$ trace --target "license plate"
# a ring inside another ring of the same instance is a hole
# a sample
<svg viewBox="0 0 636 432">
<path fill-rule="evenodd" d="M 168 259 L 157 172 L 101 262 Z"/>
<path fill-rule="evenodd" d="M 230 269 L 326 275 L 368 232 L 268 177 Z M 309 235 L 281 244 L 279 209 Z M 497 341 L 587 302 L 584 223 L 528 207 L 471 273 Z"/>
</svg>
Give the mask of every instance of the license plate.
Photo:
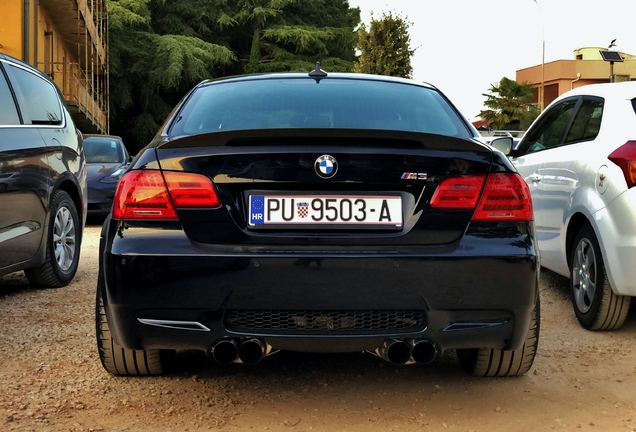
<svg viewBox="0 0 636 432">
<path fill-rule="evenodd" d="M 317 225 L 338 228 L 383 228 L 398 229 L 402 227 L 402 198 L 398 195 L 282 195 L 275 194 L 260 195 L 249 195 L 249 226 L 253 228 L 269 228 L 279 226 L 295 226 L 308 228 Z"/>
</svg>

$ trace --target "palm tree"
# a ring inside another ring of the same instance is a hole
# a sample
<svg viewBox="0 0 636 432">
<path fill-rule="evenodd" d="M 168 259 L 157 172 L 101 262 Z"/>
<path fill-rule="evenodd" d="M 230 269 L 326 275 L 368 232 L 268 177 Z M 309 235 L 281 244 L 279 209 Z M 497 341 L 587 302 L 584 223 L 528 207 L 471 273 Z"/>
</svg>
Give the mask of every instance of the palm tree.
<svg viewBox="0 0 636 432">
<path fill-rule="evenodd" d="M 484 104 L 487 109 L 480 111 L 478 116 L 487 121 L 495 129 L 526 129 L 539 114 L 539 109 L 533 102 L 534 88 L 528 83 L 519 83 L 504 76 L 497 84 L 492 84 L 488 93 L 481 94 L 487 98 Z"/>
</svg>

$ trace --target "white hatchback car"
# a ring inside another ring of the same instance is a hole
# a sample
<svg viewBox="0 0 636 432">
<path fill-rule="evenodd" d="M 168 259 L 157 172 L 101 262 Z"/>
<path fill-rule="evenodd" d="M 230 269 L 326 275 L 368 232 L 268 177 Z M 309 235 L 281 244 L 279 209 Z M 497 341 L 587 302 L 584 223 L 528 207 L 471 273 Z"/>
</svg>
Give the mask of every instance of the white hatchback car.
<svg viewBox="0 0 636 432">
<path fill-rule="evenodd" d="M 551 103 L 528 130 L 517 148 L 508 156 L 530 186 L 533 202 L 537 234 L 542 266 L 570 278 L 571 293 L 575 313 L 581 325 L 589 330 L 609 330 L 619 328 L 626 318 L 631 299 L 636 293 L 636 82 L 587 85 L 567 92 Z"/>
</svg>

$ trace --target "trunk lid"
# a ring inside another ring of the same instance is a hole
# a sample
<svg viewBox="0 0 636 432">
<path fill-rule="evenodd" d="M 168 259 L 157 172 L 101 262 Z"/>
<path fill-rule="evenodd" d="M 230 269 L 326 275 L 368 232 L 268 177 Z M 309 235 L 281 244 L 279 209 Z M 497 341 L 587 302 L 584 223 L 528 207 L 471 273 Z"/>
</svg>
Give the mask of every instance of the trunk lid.
<svg viewBox="0 0 636 432">
<path fill-rule="evenodd" d="M 211 178 L 224 205 L 218 209 L 178 209 L 179 218 L 188 236 L 197 242 L 219 244 L 288 245 L 319 241 L 321 245 L 443 245 L 459 240 L 469 224 L 473 211 L 432 209 L 429 203 L 439 183 L 449 177 L 488 174 L 493 150 L 476 141 L 423 133 L 375 130 L 321 129 L 278 129 L 218 132 L 165 140 L 158 145 L 156 150 L 161 169 L 199 173 Z M 267 200 L 271 216 L 294 216 L 293 224 L 279 218 L 276 224 L 258 224 L 250 215 L 262 197 Z M 303 205 L 309 207 L 310 217 L 324 216 L 318 222 L 298 219 Z M 361 205 L 366 205 L 368 223 L 357 223 L 356 217 L 362 218 Z M 326 219 L 337 214 L 342 218 L 332 223 Z M 370 216 L 377 211 L 379 215 L 373 221 Z M 321 173 L 321 161 L 328 172 Z M 319 207 L 323 207 L 324 214 L 317 213 Z M 280 206 L 273 212 L 277 200 Z"/>
</svg>

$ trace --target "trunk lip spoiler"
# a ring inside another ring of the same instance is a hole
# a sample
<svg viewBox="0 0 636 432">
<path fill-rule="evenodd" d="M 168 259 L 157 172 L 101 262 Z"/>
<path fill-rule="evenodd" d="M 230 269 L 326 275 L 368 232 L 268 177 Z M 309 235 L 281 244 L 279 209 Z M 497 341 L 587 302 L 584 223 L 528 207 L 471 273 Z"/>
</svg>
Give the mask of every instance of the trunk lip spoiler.
<svg viewBox="0 0 636 432">
<path fill-rule="evenodd" d="M 348 146 L 379 146 L 384 142 L 404 143 L 405 147 L 411 148 L 457 150 L 465 150 L 489 153 L 493 151 L 488 145 L 483 143 L 476 137 L 467 138 L 408 131 L 372 129 L 304 128 L 286 128 L 282 129 L 258 129 L 211 132 L 199 134 L 174 137 L 164 137 L 155 144 L 157 149 L 171 149 L 193 147 L 217 147 L 221 146 L 240 147 L 259 145 L 295 145 L 318 146 L 328 144 L 328 141 L 345 140 Z"/>
</svg>

